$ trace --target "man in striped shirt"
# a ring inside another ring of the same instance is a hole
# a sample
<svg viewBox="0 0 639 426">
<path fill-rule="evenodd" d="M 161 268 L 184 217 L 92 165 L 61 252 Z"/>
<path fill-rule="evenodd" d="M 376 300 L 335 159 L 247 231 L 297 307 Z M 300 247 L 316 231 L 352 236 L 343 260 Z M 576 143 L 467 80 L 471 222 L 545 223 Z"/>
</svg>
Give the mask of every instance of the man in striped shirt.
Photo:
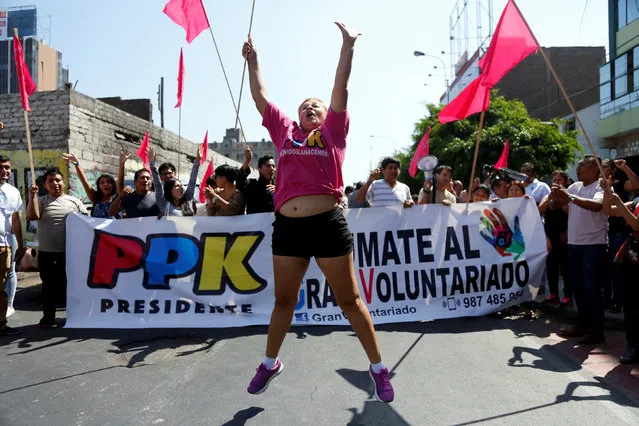
<svg viewBox="0 0 639 426">
<path fill-rule="evenodd" d="M 381 169 L 377 169 L 372 172 L 367 182 L 358 192 L 356 198 L 356 202 L 361 203 L 368 201 L 372 207 L 395 206 L 411 207 L 415 204 L 412 199 L 409 187 L 397 180 L 400 173 L 400 161 L 394 158 L 386 158 L 382 160 Z M 374 180 L 381 172 L 384 179 Z"/>
</svg>

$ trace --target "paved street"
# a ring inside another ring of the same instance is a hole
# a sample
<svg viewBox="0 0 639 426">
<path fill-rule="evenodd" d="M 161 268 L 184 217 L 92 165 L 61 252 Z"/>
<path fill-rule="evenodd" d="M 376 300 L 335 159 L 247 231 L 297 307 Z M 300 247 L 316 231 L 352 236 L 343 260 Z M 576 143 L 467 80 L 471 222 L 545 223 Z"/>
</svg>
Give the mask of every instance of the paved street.
<svg viewBox="0 0 639 426">
<path fill-rule="evenodd" d="M 20 289 L 17 300 L 18 313 L 10 319 L 12 326 L 23 328 L 23 335 L 0 340 L 0 425 L 122 425 L 183 424 L 240 425 L 313 424 L 330 425 L 349 424 L 378 425 L 425 424 L 639 424 L 639 369 L 617 365 L 616 359 L 624 349 L 623 333 L 617 330 L 608 331 L 608 343 L 590 351 L 556 336 L 555 331 L 569 319 L 549 313 L 541 319 L 466 318 L 424 323 L 397 324 L 378 327 L 385 362 L 391 367 L 397 400 L 388 405 L 374 401 L 365 356 L 352 332 L 343 328 L 295 328 L 286 340 L 282 354 L 285 370 L 264 395 L 247 395 L 245 388 L 262 356 L 266 328 L 166 330 L 40 330 L 36 325 L 40 317 L 37 304 L 38 287 L 33 286 Z"/>
</svg>

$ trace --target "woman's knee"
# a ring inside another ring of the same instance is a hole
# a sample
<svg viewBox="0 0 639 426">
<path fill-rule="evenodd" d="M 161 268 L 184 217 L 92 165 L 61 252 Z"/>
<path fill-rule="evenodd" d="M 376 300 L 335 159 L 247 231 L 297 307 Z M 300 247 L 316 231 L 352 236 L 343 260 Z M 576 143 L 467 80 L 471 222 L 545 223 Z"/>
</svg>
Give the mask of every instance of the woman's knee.
<svg viewBox="0 0 639 426">
<path fill-rule="evenodd" d="M 353 294 L 336 301 L 338 304 L 342 311 L 347 314 L 351 312 L 355 312 L 360 310 L 362 306 L 362 302 L 361 297 L 357 294 Z"/>
<path fill-rule="evenodd" d="M 289 295 L 276 295 L 275 300 L 275 307 L 281 309 L 287 309 L 294 310 L 294 309 L 298 302 L 298 298 L 296 294 L 295 296 Z"/>
</svg>

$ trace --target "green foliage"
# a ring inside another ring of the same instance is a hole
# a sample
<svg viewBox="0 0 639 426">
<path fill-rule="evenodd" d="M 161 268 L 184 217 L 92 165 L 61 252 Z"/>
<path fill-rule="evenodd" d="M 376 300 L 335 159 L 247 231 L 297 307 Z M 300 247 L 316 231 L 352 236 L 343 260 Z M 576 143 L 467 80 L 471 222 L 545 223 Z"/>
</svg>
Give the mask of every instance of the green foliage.
<svg viewBox="0 0 639 426">
<path fill-rule="evenodd" d="M 506 140 L 510 139 L 510 148 L 508 168 L 518 171 L 522 164 L 529 162 L 534 163 L 539 179 L 550 175 L 555 169 L 566 169 L 583 150 L 576 139 L 577 131 L 559 133 L 560 120 L 554 120 L 552 124 L 542 122 L 535 118 L 530 117 L 523 103 L 517 100 L 507 100 L 493 92 L 490 107 L 485 115 L 475 176 L 481 175 L 482 166 L 495 164 L 503 149 Z M 441 125 L 436 117 L 444 106 L 427 105 L 428 115 L 416 123 L 413 136 L 414 143 L 408 150 L 398 155 L 402 162 L 402 171 L 399 180 L 410 186 L 412 193 L 417 193 L 423 184 L 423 173 L 418 173 L 415 180 L 408 173 L 408 166 L 418 144 L 427 127 L 431 126 L 430 141 L 430 154 L 438 157 L 440 165 L 450 165 L 454 172 L 454 179 L 460 179 L 466 187 L 469 181 L 479 125 L 480 114 L 475 114 L 466 119 Z"/>
</svg>

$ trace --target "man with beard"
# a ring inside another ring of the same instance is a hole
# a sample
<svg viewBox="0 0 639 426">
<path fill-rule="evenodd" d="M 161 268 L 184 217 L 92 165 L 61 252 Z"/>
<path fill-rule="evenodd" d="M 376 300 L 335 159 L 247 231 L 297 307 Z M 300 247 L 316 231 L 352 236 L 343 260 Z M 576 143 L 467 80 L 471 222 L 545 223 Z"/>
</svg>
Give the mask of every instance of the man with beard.
<svg viewBox="0 0 639 426">
<path fill-rule="evenodd" d="M 383 159 L 381 163 L 381 169 L 374 170 L 370 175 L 368 180 L 358 192 L 355 199 L 356 203 L 364 203 L 366 200 L 372 207 L 393 206 L 402 205 L 405 209 L 414 205 L 409 187 L 397 180 L 400 173 L 400 161 L 394 158 L 387 157 Z M 384 178 L 377 180 L 374 179 L 382 172 Z"/>
<path fill-rule="evenodd" d="M 441 165 L 435 169 L 435 192 L 433 196 L 432 185 L 432 181 L 428 180 L 425 181 L 424 186 L 420 191 L 419 196 L 419 204 L 433 204 L 431 203 L 447 205 L 455 204 L 457 199 L 455 195 L 447 189 L 451 186 L 453 175 L 451 166 Z"/>
<path fill-rule="evenodd" d="M 276 168 L 274 158 L 270 155 L 261 156 L 258 160 L 258 165 L 259 177 L 256 179 L 247 179 L 251 172 L 251 170 L 249 166 L 253 157 L 250 147 L 247 146 L 245 150 L 245 160 L 238 172 L 236 183 L 236 187 L 241 191 L 246 203 L 246 214 L 270 212 L 274 212 L 274 194 L 275 190 L 274 179 Z"/>
</svg>

